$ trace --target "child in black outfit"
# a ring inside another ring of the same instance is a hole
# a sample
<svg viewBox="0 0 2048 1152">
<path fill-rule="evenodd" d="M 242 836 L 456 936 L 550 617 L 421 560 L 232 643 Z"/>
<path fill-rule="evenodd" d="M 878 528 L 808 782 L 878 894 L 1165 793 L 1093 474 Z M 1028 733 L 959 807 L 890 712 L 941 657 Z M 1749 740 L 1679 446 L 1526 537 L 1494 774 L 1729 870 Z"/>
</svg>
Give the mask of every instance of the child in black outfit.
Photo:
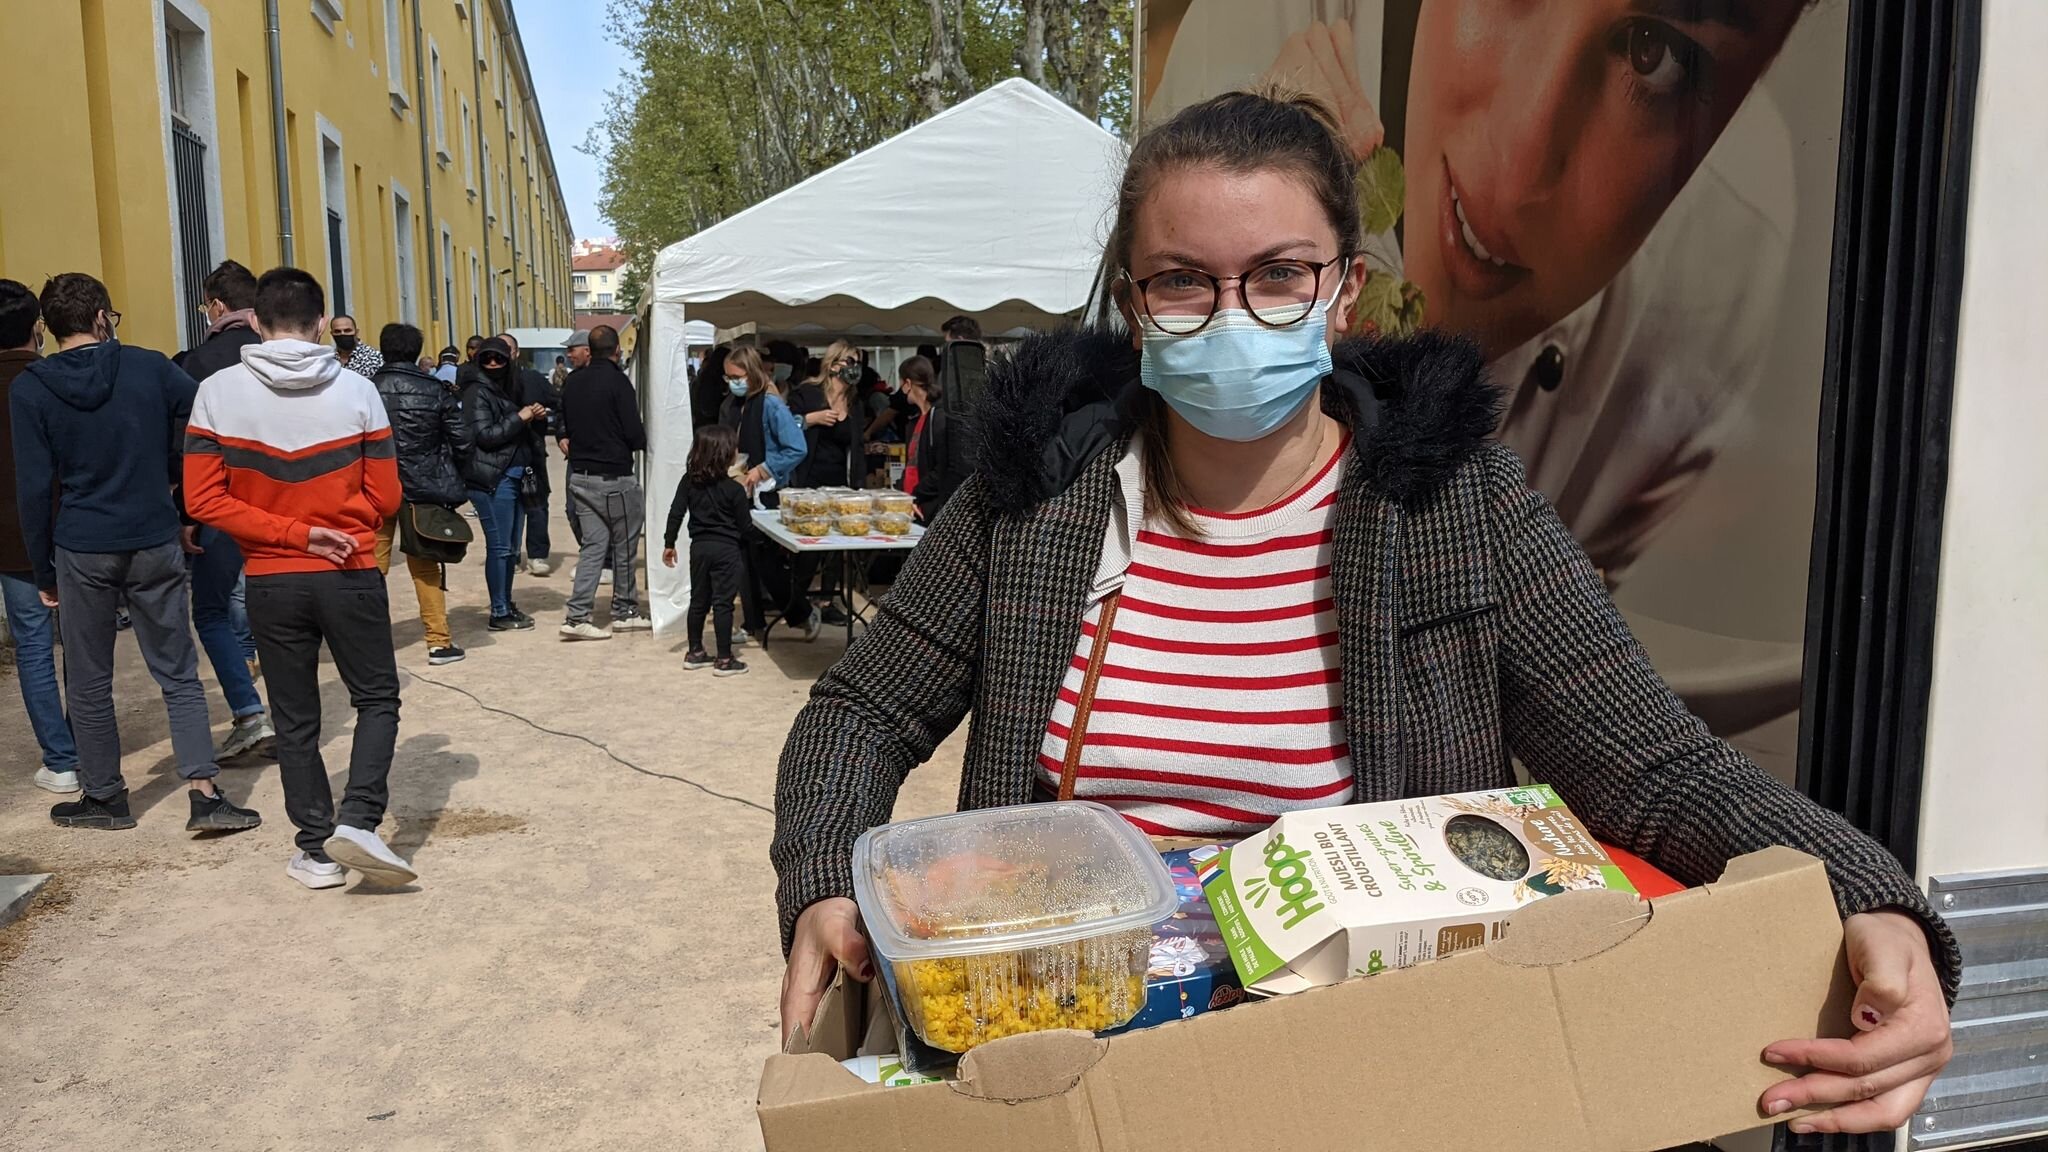
<svg viewBox="0 0 2048 1152">
<path fill-rule="evenodd" d="M 738 458 L 737 431 L 720 423 L 699 428 L 687 462 L 686 474 L 675 493 L 667 518 L 663 564 L 672 568 L 677 564 L 676 539 L 686 514 L 690 525 L 691 597 L 686 620 L 689 646 L 683 662 L 686 671 L 711 667 L 717 677 L 745 674 L 748 666 L 731 655 L 733 604 L 744 582 L 741 533 L 749 518 L 749 498 L 743 486 L 729 475 Z M 717 651 L 716 661 L 704 650 L 703 633 L 707 613 L 712 617 Z"/>
</svg>

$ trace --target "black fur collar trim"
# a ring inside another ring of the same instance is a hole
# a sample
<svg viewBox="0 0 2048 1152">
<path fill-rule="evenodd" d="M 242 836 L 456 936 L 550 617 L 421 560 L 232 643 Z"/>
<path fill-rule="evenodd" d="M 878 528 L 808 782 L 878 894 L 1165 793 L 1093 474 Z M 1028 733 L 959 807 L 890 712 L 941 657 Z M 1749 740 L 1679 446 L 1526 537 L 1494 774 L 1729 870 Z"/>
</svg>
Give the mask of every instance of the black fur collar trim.
<svg viewBox="0 0 2048 1152">
<path fill-rule="evenodd" d="M 1132 425 L 1127 410 L 1138 389 L 1139 357 L 1128 336 L 1098 329 L 1070 329 L 1028 337 L 1009 356 L 991 361 L 987 396 L 978 414 L 981 436 L 980 466 L 989 499 L 999 511 L 1024 511 L 1063 491 L 1092 459 L 1121 439 Z M 1482 354 L 1472 341 L 1426 330 L 1406 339 L 1347 339 L 1334 350 L 1334 387 L 1326 388 L 1326 405 L 1358 429 L 1352 450 L 1375 488 L 1404 506 L 1426 501 L 1495 429 L 1500 415 L 1500 395 L 1486 378 Z"/>
</svg>

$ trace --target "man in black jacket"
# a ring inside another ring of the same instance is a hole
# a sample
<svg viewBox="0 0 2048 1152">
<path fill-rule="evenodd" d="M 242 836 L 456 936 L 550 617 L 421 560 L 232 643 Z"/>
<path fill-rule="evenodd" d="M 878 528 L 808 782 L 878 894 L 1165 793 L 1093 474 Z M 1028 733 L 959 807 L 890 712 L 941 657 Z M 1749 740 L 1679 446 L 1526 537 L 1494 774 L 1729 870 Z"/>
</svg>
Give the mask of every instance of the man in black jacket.
<svg viewBox="0 0 2048 1152">
<path fill-rule="evenodd" d="M 275 730 L 255 683 L 257 672 L 254 635 L 248 620 L 243 593 L 244 558 L 238 545 L 225 533 L 206 525 L 187 525 L 182 540 L 190 573 L 193 626 L 211 663 L 235 724 L 216 749 L 216 759 L 225 762 L 247 755 L 274 756 Z M 240 363 L 243 348 L 263 342 L 252 324 L 257 291 L 257 277 L 240 263 L 229 259 L 215 268 L 202 282 L 211 329 L 206 341 L 173 359 L 197 382 L 221 370 Z"/>
<path fill-rule="evenodd" d="M 469 499 L 462 473 L 474 451 L 473 433 L 457 399 L 440 380 L 414 366 L 425 343 L 421 330 L 407 324 L 387 324 L 380 333 L 380 350 L 386 365 L 373 380 L 389 416 L 405 501 L 397 516 L 414 515 L 414 505 L 430 505 L 455 510 Z M 464 659 L 465 651 L 453 642 L 447 618 L 442 566 L 429 558 L 406 554 L 406 562 L 418 598 L 430 665 L 443 665 Z M 397 519 L 386 523 L 378 533 L 376 551 L 380 571 L 388 572 Z"/>
<path fill-rule="evenodd" d="M 556 431 L 562 394 L 550 385 L 547 376 L 522 362 L 518 341 L 509 331 L 497 336 L 510 347 L 513 367 L 518 383 L 518 398 L 522 405 L 540 405 L 548 410 L 548 418 L 529 423 L 529 451 L 539 490 L 522 500 L 513 536 L 515 557 L 521 571 L 533 576 L 545 577 L 552 571 L 548 510 L 548 496 L 551 489 L 547 463 L 547 443 L 550 431 Z"/>
<path fill-rule="evenodd" d="M 636 455 L 647 446 L 635 388 L 617 363 L 618 337 L 615 329 L 601 325 L 590 331 L 591 364 L 573 373 L 565 386 L 565 406 L 562 413 L 562 448 L 568 459 L 568 482 L 580 528 L 581 550 L 561 635 L 568 640 L 607 639 L 615 631 L 650 629 L 636 597 L 637 552 L 643 528 L 643 496 L 634 468 Z M 590 620 L 602 568 L 613 570 L 612 628 L 600 628 Z"/>
</svg>

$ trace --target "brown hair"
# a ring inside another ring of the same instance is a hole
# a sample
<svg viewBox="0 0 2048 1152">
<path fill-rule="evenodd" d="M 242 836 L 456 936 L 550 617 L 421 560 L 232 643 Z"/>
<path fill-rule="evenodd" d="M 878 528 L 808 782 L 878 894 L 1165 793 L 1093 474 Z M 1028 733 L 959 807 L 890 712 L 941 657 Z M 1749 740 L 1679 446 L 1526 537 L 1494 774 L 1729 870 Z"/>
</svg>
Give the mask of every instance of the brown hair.
<svg viewBox="0 0 2048 1152">
<path fill-rule="evenodd" d="M 1130 296 L 1129 264 L 1137 214 L 1160 180 L 1187 169 L 1209 167 L 1235 173 L 1278 171 L 1297 178 L 1319 203 L 1337 235 L 1339 256 L 1355 255 L 1362 247 L 1363 235 L 1354 193 L 1358 165 L 1327 106 L 1315 98 L 1274 88 L 1226 93 L 1188 107 L 1144 133 L 1133 148 L 1119 187 L 1115 220 L 1107 242 L 1106 258 L 1113 273 L 1122 273 L 1114 291 L 1130 315 L 1142 306 Z M 1142 389 L 1138 431 L 1143 448 L 1146 514 L 1162 516 L 1178 531 L 1191 536 L 1199 534 L 1188 512 L 1185 486 L 1175 474 L 1166 448 L 1168 423 L 1165 404 L 1156 393 Z"/>
<path fill-rule="evenodd" d="M 686 465 L 686 476 L 693 485 L 708 487 L 727 477 L 738 451 L 737 432 L 723 423 L 712 423 L 698 429 Z"/>
<path fill-rule="evenodd" d="M 742 367 L 748 382 L 747 395 L 751 397 L 772 390 L 773 381 L 759 351 L 755 347 L 742 345 L 731 350 L 726 357 L 725 365 Z"/>
<path fill-rule="evenodd" d="M 927 403 L 935 406 L 943 396 L 943 390 L 938 381 L 931 361 L 919 354 L 904 361 L 898 369 L 899 379 L 908 383 L 914 383 L 926 393 Z"/>
</svg>

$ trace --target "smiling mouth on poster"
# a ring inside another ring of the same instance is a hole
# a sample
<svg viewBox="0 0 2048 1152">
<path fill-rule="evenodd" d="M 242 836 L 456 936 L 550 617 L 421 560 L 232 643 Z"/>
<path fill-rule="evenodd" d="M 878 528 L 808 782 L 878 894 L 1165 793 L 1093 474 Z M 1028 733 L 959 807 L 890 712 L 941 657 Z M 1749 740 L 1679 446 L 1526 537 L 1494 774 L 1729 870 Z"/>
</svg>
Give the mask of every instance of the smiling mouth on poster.
<svg viewBox="0 0 2048 1152">
<path fill-rule="evenodd" d="M 1145 125 L 1220 93 L 1263 86 L 1315 98 L 1358 163 L 1356 198 L 1367 276 L 1348 336 L 1402 336 L 1427 325 L 1476 341 L 1506 402 L 1500 434 L 1590 555 L 1658 667 L 1704 720 L 1775 772 L 1790 777 L 1796 734 L 1839 128 L 1849 3 L 1737 4 L 1657 15 L 1625 0 L 1559 0 L 1539 7 L 1505 0 L 1143 0 L 1138 100 Z"/>
</svg>

